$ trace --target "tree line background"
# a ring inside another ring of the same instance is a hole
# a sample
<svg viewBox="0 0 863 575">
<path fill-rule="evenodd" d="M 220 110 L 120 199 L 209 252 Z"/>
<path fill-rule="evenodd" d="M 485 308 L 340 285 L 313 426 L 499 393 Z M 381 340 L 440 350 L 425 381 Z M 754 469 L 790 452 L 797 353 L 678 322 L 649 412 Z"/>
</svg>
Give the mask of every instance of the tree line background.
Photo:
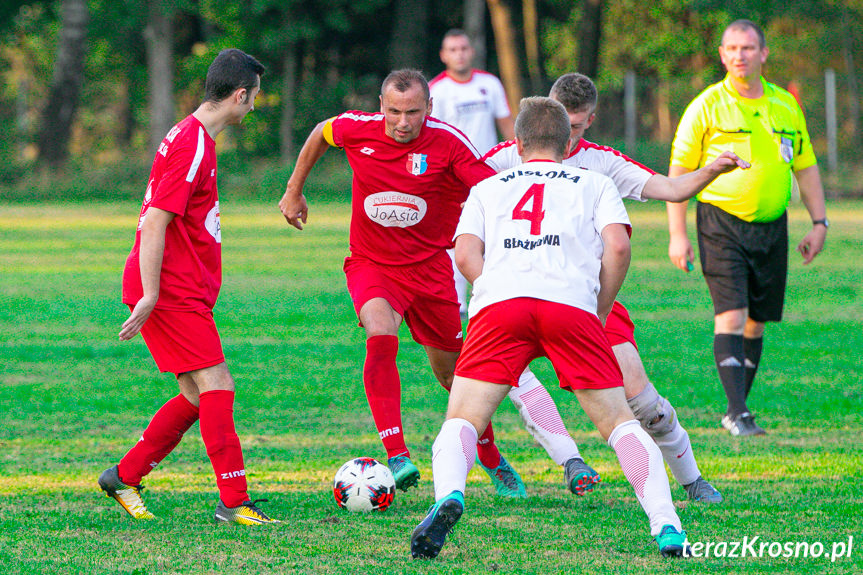
<svg viewBox="0 0 863 575">
<path fill-rule="evenodd" d="M 0 8 L 0 187 L 34 175 L 133 165 L 147 170 L 156 145 L 175 122 L 193 110 L 201 100 L 206 69 L 219 50 L 235 46 L 254 55 L 268 67 L 256 107 L 241 129 L 225 131 L 219 151 L 240 163 L 290 164 L 310 129 L 322 119 L 348 109 L 377 110 L 380 81 L 391 69 L 410 66 L 423 70 L 430 79 L 444 68 L 438 57 L 441 36 L 451 27 L 465 28 L 476 41 L 479 66 L 501 75 L 513 106 L 522 95 L 545 94 L 557 75 L 577 70 L 593 77 L 601 93 L 597 120 L 587 137 L 622 146 L 624 77 L 629 70 L 636 74 L 638 149 L 625 151 L 663 172 L 676 123 L 687 103 L 702 89 L 725 75 L 716 51 L 725 24 L 744 16 L 764 26 L 770 50 L 765 77 L 792 90 L 802 103 L 819 157 L 823 157 L 826 145 L 824 70 L 836 70 L 839 158 L 844 172 L 860 173 L 860 80 L 863 40 L 863 0 L 427 0 L 56 0 L 33 2 L 5 1 Z"/>
</svg>

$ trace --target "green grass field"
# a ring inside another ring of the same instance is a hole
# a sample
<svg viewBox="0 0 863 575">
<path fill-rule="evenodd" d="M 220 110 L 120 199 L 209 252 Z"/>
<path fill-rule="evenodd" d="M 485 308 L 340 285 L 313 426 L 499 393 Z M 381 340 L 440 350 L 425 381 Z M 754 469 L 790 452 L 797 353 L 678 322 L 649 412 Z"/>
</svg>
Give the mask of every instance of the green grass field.
<svg viewBox="0 0 863 575">
<path fill-rule="evenodd" d="M 418 490 L 398 495 L 390 511 L 356 516 L 337 509 L 331 494 L 332 476 L 343 461 L 360 454 L 384 458 L 362 390 L 363 336 L 350 305 L 340 264 L 347 251 L 348 205 L 316 203 L 313 195 L 309 225 L 302 233 L 287 227 L 275 206 L 223 200 L 224 285 L 216 312 L 228 363 L 238 383 L 236 418 L 253 497 L 269 497 L 265 510 L 285 522 L 270 529 L 214 524 L 215 484 L 196 426 L 146 482 L 145 499 L 159 521 L 136 524 L 98 490 L 96 477 L 131 447 L 156 409 L 177 391 L 171 376 L 158 374 L 141 338 L 121 344 L 115 337 L 128 312 L 119 300 L 121 268 L 131 244 L 138 204 L 0 204 L 0 573 L 580 573 L 603 574 L 688 573 L 863 573 L 863 375 L 861 202 L 832 203 L 827 251 L 805 268 L 792 253 L 785 322 L 768 327 L 763 364 L 750 403 L 768 436 L 744 440 L 733 439 L 717 425 L 725 402 L 713 368 L 711 307 L 699 270 L 686 276 L 667 261 L 664 206 L 628 205 L 635 226 L 633 263 L 621 296 L 635 320 L 646 367 L 658 389 L 672 401 L 692 439 L 702 471 L 726 496 L 724 504 L 707 507 L 688 503 L 680 486 L 671 487 L 691 542 L 758 542 L 824 544 L 824 557 L 790 557 L 718 557 L 663 560 L 648 533 L 647 522 L 616 461 L 569 394 L 558 389 L 547 361 L 534 361 L 534 369 L 550 389 L 587 460 L 604 478 L 595 493 L 578 500 L 563 487 L 561 472 L 523 430 L 513 407 L 505 403 L 494 419 L 499 446 L 526 481 L 530 498 L 516 502 L 497 498 L 482 471 L 470 472 L 466 514 L 438 559 L 428 562 L 409 559 L 409 535 L 433 501 L 429 450 L 443 418 L 447 397 L 435 382 L 421 349 L 403 331 L 399 363 L 408 442 L 424 477 Z M 800 241 L 809 220 L 797 205 L 791 211 L 792 242 Z M 853 536 L 851 555 L 830 561 L 834 543 L 846 543 Z"/>
</svg>

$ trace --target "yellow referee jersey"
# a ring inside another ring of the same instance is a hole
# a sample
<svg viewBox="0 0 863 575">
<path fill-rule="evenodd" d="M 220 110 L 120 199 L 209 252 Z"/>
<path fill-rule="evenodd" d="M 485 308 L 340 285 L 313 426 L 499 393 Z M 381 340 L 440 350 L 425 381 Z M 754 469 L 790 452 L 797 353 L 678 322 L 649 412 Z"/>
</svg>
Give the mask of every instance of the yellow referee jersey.
<svg viewBox="0 0 863 575">
<path fill-rule="evenodd" d="M 732 151 L 753 166 L 747 170 L 735 170 L 718 178 L 697 195 L 697 200 L 714 205 L 745 221 L 768 222 L 780 217 L 788 205 L 792 188 L 792 170 L 798 171 L 814 165 L 816 161 L 802 111 L 791 93 L 761 78 L 765 93 L 760 99 L 741 98 L 727 76 L 723 81 L 710 86 L 691 102 L 680 121 L 672 146 L 671 165 L 695 170 L 711 162 L 724 151 Z"/>
</svg>

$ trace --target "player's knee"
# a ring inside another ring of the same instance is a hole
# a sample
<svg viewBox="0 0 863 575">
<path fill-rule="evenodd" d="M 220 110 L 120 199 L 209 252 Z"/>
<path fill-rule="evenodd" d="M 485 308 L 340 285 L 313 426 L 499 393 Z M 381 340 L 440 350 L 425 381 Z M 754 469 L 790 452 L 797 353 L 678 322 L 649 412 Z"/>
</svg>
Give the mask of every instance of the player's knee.
<svg viewBox="0 0 863 575">
<path fill-rule="evenodd" d="M 672 431 L 677 423 L 676 413 L 672 405 L 663 397 L 659 395 L 652 383 L 648 383 L 647 387 L 639 394 L 627 400 L 631 410 L 645 431 L 654 437 L 661 437 Z"/>
</svg>

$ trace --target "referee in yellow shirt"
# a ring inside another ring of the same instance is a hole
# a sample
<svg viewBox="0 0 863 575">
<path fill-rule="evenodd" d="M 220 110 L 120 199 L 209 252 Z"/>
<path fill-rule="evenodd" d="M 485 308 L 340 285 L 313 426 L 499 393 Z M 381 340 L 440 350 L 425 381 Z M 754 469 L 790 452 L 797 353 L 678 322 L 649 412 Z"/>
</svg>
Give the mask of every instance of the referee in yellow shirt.
<svg viewBox="0 0 863 575">
<path fill-rule="evenodd" d="M 788 255 L 787 208 L 795 176 L 804 202 L 814 225 L 797 247 L 807 265 L 823 248 L 828 225 L 820 176 L 801 109 L 791 94 L 760 77 L 768 52 L 763 31 L 750 20 L 736 20 L 725 29 L 718 53 L 728 73 L 723 81 L 709 87 L 692 101 L 680 121 L 672 147 L 669 177 L 676 177 L 704 166 L 728 149 L 753 165 L 749 170 L 736 170 L 714 181 L 697 196 L 697 232 L 701 265 L 714 305 L 714 358 L 728 402 L 727 412 L 720 422 L 733 436 L 764 435 L 745 403 L 760 361 L 765 321 L 781 321 L 786 282 Z M 669 257 L 683 271 L 691 271 L 694 254 L 686 232 L 686 203 L 667 203 L 670 236 Z"/>
</svg>

